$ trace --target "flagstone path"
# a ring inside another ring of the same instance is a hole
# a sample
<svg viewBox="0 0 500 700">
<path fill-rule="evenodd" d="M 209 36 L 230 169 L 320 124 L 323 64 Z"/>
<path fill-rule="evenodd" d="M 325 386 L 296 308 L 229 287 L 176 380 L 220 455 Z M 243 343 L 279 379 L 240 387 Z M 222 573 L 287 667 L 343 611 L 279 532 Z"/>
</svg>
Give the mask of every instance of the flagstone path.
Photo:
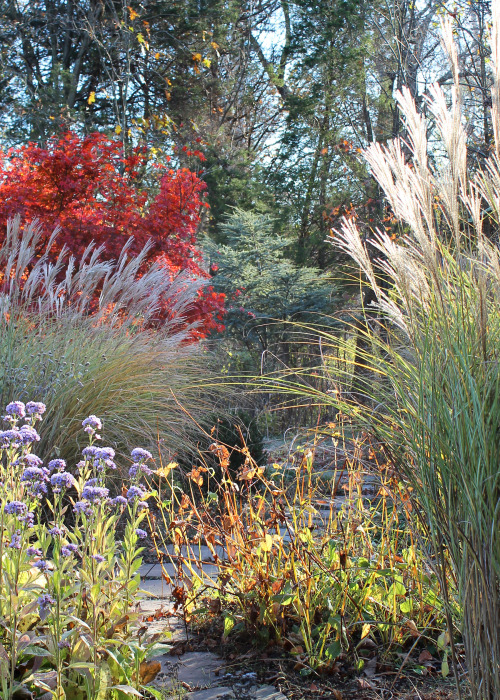
<svg viewBox="0 0 500 700">
<path fill-rule="evenodd" d="M 256 672 L 235 671 L 227 669 L 225 660 L 215 653 L 209 652 L 188 651 L 177 655 L 166 654 L 154 660 L 161 662 L 161 670 L 152 685 L 167 691 L 166 698 L 173 700 L 287 700 L 285 696 L 272 686 L 259 684 Z M 140 604 L 142 611 L 153 613 L 158 610 L 168 611 L 172 609 L 172 602 L 170 598 L 170 585 L 165 582 L 160 564 L 144 564 L 141 568 L 141 587 L 146 593 Z M 186 632 L 181 621 L 171 618 L 161 618 L 150 623 L 150 632 L 169 630 L 170 636 L 169 641 L 178 643 L 187 640 Z M 166 564 L 167 574 L 174 578 L 175 573 L 173 564 Z M 205 574 L 215 573 L 217 567 L 208 565 L 204 567 Z M 176 644 L 176 648 L 182 649 L 182 644 Z"/>
</svg>

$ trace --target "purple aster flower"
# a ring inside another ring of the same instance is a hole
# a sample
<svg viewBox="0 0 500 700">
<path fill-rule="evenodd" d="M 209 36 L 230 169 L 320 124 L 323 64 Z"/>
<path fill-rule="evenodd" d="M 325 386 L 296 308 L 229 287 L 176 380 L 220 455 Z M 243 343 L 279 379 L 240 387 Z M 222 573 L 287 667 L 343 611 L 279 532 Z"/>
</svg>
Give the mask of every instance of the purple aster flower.
<svg viewBox="0 0 500 700">
<path fill-rule="evenodd" d="M 35 466 L 28 466 L 23 472 L 20 478 L 21 481 L 26 481 L 31 482 L 42 481 L 42 482 L 47 480 L 47 475 L 45 470 L 39 467 Z"/>
<path fill-rule="evenodd" d="M 6 406 L 6 413 L 10 415 L 17 416 L 23 418 L 26 414 L 26 408 L 24 403 L 20 401 L 13 401 Z"/>
<path fill-rule="evenodd" d="M 127 499 L 129 502 L 137 498 L 139 499 L 143 498 L 146 492 L 141 488 L 138 486 L 133 486 L 129 489 L 128 490 L 127 495 Z"/>
<path fill-rule="evenodd" d="M 102 429 L 102 423 L 100 419 L 96 416 L 95 415 L 91 415 L 82 421 L 82 425 L 84 428 L 88 426 L 95 430 L 99 430 Z"/>
<path fill-rule="evenodd" d="M 143 510 L 147 510 L 149 508 L 148 503 L 144 501 L 140 501 L 139 503 L 138 501 L 137 507 L 139 511 Z"/>
<path fill-rule="evenodd" d="M 23 515 L 27 512 L 27 506 L 25 503 L 18 501 L 13 501 L 7 504 L 6 504 L 4 508 L 4 512 L 8 514 Z"/>
<path fill-rule="evenodd" d="M 95 457 L 96 453 L 99 449 L 97 446 L 93 445 L 89 445 L 82 450 L 82 454 L 87 461 Z"/>
<path fill-rule="evenodd" d="M 113 460 L 115 456 L 115 450 L 110 447 L 104 447 L 102 448 L 97 448 L 94 457 L 94 464 L 100 470 L 98 471 L 103 471 L 103 465 L 111 469 L 116 469 L 116 465 Z"/>
<path fill-rule="evenodd" d="M 55 601 L 49 594 L 44 594 L 40 596 L 39 596 L 37 600 L 39 606 L 42 611 L 46 610 L 52 605 L 56 602 Z"/>
<path fill-rule="evenodd" d="M 21 539 L 20 534 L 16 533 L 12 535 L 11 540 L 9 544 L 9 548 L 17 549 L 21 549 Z"/>
<path fill-rule="evenodd" d="M 138 528 L 135 530 L 135 534 L 141 539 L 143 539 L 147 537 L 147 533 L 145 530 Z"/>
<path fill-rule="evenodd" d="M 70 488 L 74 485 L 75 481 L 73 476 L 68 472 L 59 472 L 52 475 L 50 479 L 51 484 L 55 493 L 59 493 L 65 488 Z"/>
<path fill-rule="evenodd" d="M 27 555 L 30 556 L 42 556 L 42 550 L 34 547 L 33 546 L 29 546 L 26 551 Z"/>
<path fill-rule="evenodd" d="M 85 486 L 82 492 L 82 497 L 88 501 L 93 503 L 97 503 L 102 500 L 106 498 L 109 494 L 109 489 L 104 487 L 92 486 Z"/>
<path fill-rule="evenodd" d="M 101 563 L 105 561 L 105 557 L 99 554 L 94 554 L 96 555 L 92 555 L 92 557 L 97 563 Z"/>
<path fill-rule="evenodd" d="M 38 568 L 40 571 L 44 571 L 48 570 L 49 567 L 47 561 L 43 560 L 40 560 L 34 563 L 34 567 Z"/>
<path fill-rule="evenodd" d="M 35 498 L 40 498 L 47 494 L 47 484 L 44 482 L 33 482 L 29 487 L 29 493 Z"/>
<path fill-rule="evenodd" d="M 58 642 L 58 648 L 61 649 L 70 648 L 70 642 L 67 640 L 62 640 Z"/>
<path fill-rule="evenodd" d="M 108 503 L 112 506 L 126 506 L 127 504 L 127 499 L 122 496 L 117 496 Z"/>
<path fill-rule="evenodd" d="M 149 468 L 146 464 L 142 463 L 133 463 L 129 470 L 129 477 L 134 478 L 139 471 L 147 475 L 151 475 L 155 472 Z"/>
<path fill-rule="evenodd" d="M 38 598 L 38 603 L 40 610 L 40 618 L 43 622 L 47 618 L 50 612 L 50 607 L 56 602 L 49 594 L 44 594 Z"/>
<path fill-rule="evenodd" d="M 18 519 L 19 521 L 24 523 L 28 528 L 30 528 L 34 526 L 35 516 L 34 512 L 29 511 L 31 512 L 27 512 L 24 516 L 19 516 Z"/>
<path fill-rule="evenodd" d="M 22 443 L 28 445 L 32 443 L 40 441 L 40 436 L 36 430 L 32 426 L 28 425 L 23 425 L 19 430 L 22 437 Z"/>
<path fill-rule="evenodd" d="M 97 448 L 96 457 L 96 458 L 101 459 L 114 459 L 115 455 L 116 454 L 114 449 L 110 447 L 104 447 L 100 448 Z"/>
<path fill-rule="evenodd" d="M 64 471 L 66 467 L 66 463 L 65 460 L 61 459 L 52 459 L 48 464 L 48 468 L 51 472 L 54 471 L 60 471 L 60 472 Z"/>
<path fill-rule="evenodd" d="M 94 486 L 98 483 L 98 479 L 96 478 L 90 478 L 92 479 L 88 479 L 85 483 L 84 486 Z"/>
<path fill-rule="evenodd" d="M 31 415 L 35 415 L 40 417 L 46 410 L 46 405 L 41 402 L 35 402 L 31 401 L 26 404 L 25 408 L 27 414 Z"/>
<path fill-rule="evenodd" d="M 75 469 L 75 473 L 78 474 L 80 473 L 82 469 L 84 469 L 86 465 L 85 462 L 86 461 L 80 461 L 76 464 Z"/>
<path fill-rule="evenodd" d="M 27 466 L 28 467 L 34 467 L 39 468 L 41 467 L 43 463 L 41 459 L 37 456 L 33 454 L 30 453 L 23 456 L 22 459 Z"/>
<path fill-rule="evenodd" d="M 62 536 L 64 534 L 64 530 L 56 526 L 49 530 L 49 534 L 53 536 L 54 537 Z"/>
<path fill-rule="evenodd" d="M 134 462 L 138 462 L 148 460 L 153 460 L 152 454 L 148 451 L 144 449 L 140 448 L 136 448 L 132 450 L 131 455 Z"/>
<path fill-rule="evenodd" d="M 92 515 L 92 509 L 91 504 L 86 501 L 76 501 L 73 509 L 75 513 L 80 514 Z"/>
<path fill-rule="evenodd" d="M 22 443 L 23 437 L 19 430 L 11 429 L 4 431 L 0 431 L 0 448 L 8 448 L 11 446 L 17 447 Z"/>
<path fill-rule="evenodd" d="M 78 552 L 78 546 L 75 544 L 70 543 L 65 545 L 61 548 L 61 555 L 64 557 L 68 557 Z"/>
</svg>

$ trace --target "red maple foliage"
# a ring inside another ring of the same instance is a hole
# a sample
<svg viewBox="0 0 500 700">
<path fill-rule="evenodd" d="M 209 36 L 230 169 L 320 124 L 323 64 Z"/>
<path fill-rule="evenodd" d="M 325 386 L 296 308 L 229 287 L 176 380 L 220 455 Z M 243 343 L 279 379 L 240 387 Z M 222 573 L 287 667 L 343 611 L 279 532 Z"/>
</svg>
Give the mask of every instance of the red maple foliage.
<svg viewBox="0 0 500 700">
<path fill-rule="evenodd" d="M 0 154 L 0 237 L 5 233 L 7 220 L 18 213 L 25 222 L 38 218 L 48 238 L 57 225 L 61 230 L 56 243 L 59 249 L 65 245 L 78 259 L 91 241 L 104 246 L 106 257 L 115 258 L 131 235 L 135 238 L 130 253 L 138 253 L 149 240 L 152 244 L 148 262 L 160 261 L 168 275 L 173 276 L 183 269 L 197 276 L 209 277 L 200 266 L 201 256 L 196 246 L 196 234 L 202 208 L 207 205 L 202 201 L 206 186 L 197 174 L 185 168 L 176 170 L 157 166 L 155 197 L 150 197 L 147 190 L 140 187 L 140 175 L 146 163 L 146 154 L 139 146 L 124 157 L 121 143 L 96 132 L 83 138 L 70 131 L 49 140 L 45 148 L 33 143 Z M 215 293 L 211 287 L 204 287 L 192 312 L 190 320 L 199 320 L 197 336 L 205 336 L 213 330 L 220 330 L 224 311 L 224 295 Z"/>
</svg>

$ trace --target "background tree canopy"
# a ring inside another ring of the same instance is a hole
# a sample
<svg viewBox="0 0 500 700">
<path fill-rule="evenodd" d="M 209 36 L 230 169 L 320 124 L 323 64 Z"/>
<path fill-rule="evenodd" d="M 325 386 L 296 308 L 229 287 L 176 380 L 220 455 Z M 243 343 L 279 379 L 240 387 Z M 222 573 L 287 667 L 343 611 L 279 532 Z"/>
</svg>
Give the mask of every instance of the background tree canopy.
<svg viewBox="0 0 500 700">
<path fill-rule="evenodd" d="M 231 296 L 244 285 L 245 325 L 231 306 L 226 320 L 231 335 L 238 324 L 262 349 L 268 342 L 257 332 L 258 319 L 268 315 L 267 303 L 282 320 L 309 309 L 328 309 L 332 295 L 327 291 L 323 305 L 317 302 L 324 291 L 321 270 L 335 276 L 343 257 L 324 241 L 345 214 L 354 214 L 365 233 L 377 227 L 393 230 L 393 218 L 359 154 L 372 141 L 384 142 L 404 132 L 394 92 L 406 84 L 419 105 L 424 105 L 430 84 L 451 85 L 452 77 L 439 37 L 440 18 L 449 17 L 454 21 L 471 144 L 470 157 L 479 163 L 488 154 L 492 135 L 488 35 L 490 3 L 485 0 L 420 0 L 370 0 L 147 0 L 129 3 L 115 0 L 0 0 L 0 125 L 5 145 L 20 147 L 33 140 L 43 148 L 52 137 L 71 130 L 83 137 L 97 131 L 118 143 L 125 159 L 141 148 L 141 165 L 134 174 L 136 190 L 157 191 L 156 165 L 187 169 L 206 184 L 207 210 L 201 212 L 197 233 L 207 233 L 215 245 L 205 247 L 219 267 L 216 284 Z M 248 250 L 248 225 L 256 237 L 252 255 L 265 248 L 268 271 L 251 279 L 254 261 Z M 244 220 L 244 212 L 253 212 L 257 218 Z M 270 269 L 276 273 L 270 288 Z"/>
</svg>

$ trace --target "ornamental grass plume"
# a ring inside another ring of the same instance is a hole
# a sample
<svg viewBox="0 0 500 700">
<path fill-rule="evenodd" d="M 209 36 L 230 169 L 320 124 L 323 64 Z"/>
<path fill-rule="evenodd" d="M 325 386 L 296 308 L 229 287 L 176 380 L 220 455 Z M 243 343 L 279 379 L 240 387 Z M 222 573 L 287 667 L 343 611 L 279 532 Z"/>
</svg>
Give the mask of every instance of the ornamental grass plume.
<svg viewBox="0 0 500 700">
<path fill-rule="evenodd" d="M 94 411 L 103 419 L 108 438 L 120 454 L 125 454 L 137 442 L 154 448 L 159 437 L 172 452 L 188 452 L 196 442 L 191 415 L 199 422 L 214 408 L 214 390 L 203 389 L 201 379 L 210 375 L 211 356 L 204 345 L 190 341 L 196 325 L 186 321 L 191 306 L 197 299 L 203 281 L 182 274 L 173 280 L 155 263 L 143 275 L 138 274 L 148 247 L 135 258 L 128 257 L 129 244 L 125 245 L 117 261 L 101 261 L 100 250 L 90 246 L 78 264 L 63 248 L 54 263 L 48 258 L 56 233 L 41 256 L 37 257 L 41 233 L 36 223 L 26 224 L 22 229 L 18 218 L 9 223 L 7 235 L 0 249 L 0 401 L 4 405 L 15 397 L 44 399 L 47 403 L 46 429 L 36 450 L 44 460 L 59 456 L 71 462 L 77 455 L 81 420 L 89 416 L 85 429 L 88 435 L 96 434 L 100 427 L 89 414 Z M 156 323 L 158 311 L 167 302 L 170 319 Z"/>
<path fill-rule="evenodd" d="M 430 87 L 426 101 L 429 118 L 419 112 L 407 88 L 396 95 L 404 123 L 404 137 L 383 145 L 375 142 L 364 154 L 400 226 L 399 238 L 378 230 L 368 244 L 354 220 L 344 220 L 342 230 L 332 235 L 331 242 L 352 258 L 376 301 L 371 308 L 364 308 L 365 323 L 348 323 L 345 335 L 322 332 L 323 371 L 335 388 L 327 393 L 315 390 L 292 370 L 270 379 L 264 388 L 306 397 L 351 417 L 356 426 L 379 438 L 406 484 L 413 489 L 415 516 L 431 544 L 430 563 L 439 576 L 448 612 L 449 638 L 454 649 L 454 626 L 459 625 L 464 639 L 466 668 L 472 698 L 479 700 L 499 700 L 500 688 L 500 276 L 499 228 L 500 224 L 500 1 L 492 2 L 493 21 L 491 43 L 494 78 L 492 90 L 492 119 L 495 134 L 491 152 L 483 166 L 471 171 L 468 166 L 466 121 L 461 98 L 457 55 L 451 22 L 442 22 L 443 42 L 452 66 L 453 86 L 448 94 L 440 85 Z M 458 592 L 460 616 L 454 619 L 450 588 Z M 461 675 L 453 653 L 458 689 Z M 434 133 L 435 141 L 428 143 L 428 133 Z"/>
<path fill-rule="evenodd" d="M 421 517 L 433 546 L 432 559 L 446 592 L 449 573 L 455 579 L 462 613 L 461 625 L 465 646 L 467 670 L 473 699 L 490 700 L 500 697 L 500 445 L 498 429 L 500 422 L 500 256 L 498 246 L 500 209 L 500 2 L 493 2 L 492 56 L 494 63 L 493 107 L 494 147 L 483 168 L 471 173 L 468 168 L 466 122 L 461 100 L 457 55 L 450 22 L 443 22 L 443 43 L 449 56 L 454 80 L 450 96 L 437 84 L 430 89 L 427 104 L 431 117 L 423 117 L 406 88 L 397 97 L 406 133 L 404 140 L 370 146 L 364 154 L 404 233 L 395 241 L 383 231 L 377 231 L 371 243 L 377 254 L 371 256 L 355 223 L 347 220 L 331 240 L 356 262 L 375 295 L 381 324 L 366 324 L 361 362 L 365 370 L 362 390 L 372 401 L 373 410 L 346 402 L 340 406 L 370 427 L 391 450 L 398 467 L 414 489 Z M 437 145 L 430 146 L 426 137 L 432 117 L 437 133 Z"/>
</svg>

